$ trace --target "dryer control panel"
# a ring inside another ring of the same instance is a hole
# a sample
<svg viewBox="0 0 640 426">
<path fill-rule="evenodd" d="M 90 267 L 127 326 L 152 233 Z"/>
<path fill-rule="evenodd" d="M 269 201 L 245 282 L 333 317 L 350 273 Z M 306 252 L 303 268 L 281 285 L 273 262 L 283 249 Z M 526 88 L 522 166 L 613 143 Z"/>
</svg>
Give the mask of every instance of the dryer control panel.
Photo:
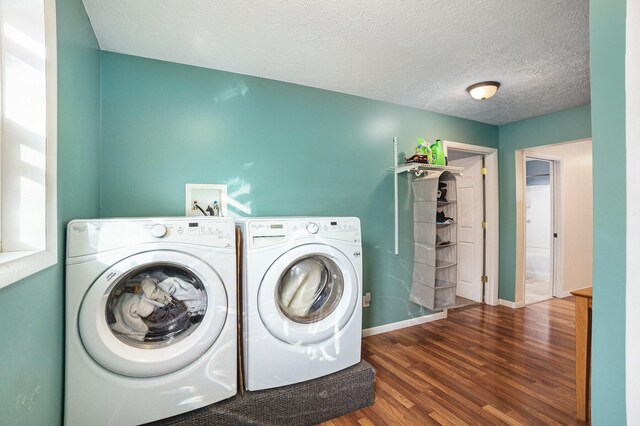
<svg viewBox="0 0 640 426">
<path fill-rule="evenodd" d="M 235 225 L 233 219 L 229 218 L 191 218 L 114 219 L 94 220 L 77 220 L 70 222 L 67 228 L 68 240 L 68 257 L 83 256 L 146 243 L 177 243 L 199 245 L 215 248 L 235 249 Z"/>
<path fill-rule="evenodd" d="M 320 240 L 335 240 L 361 244 L 361 233 L 360 222 L 358 218 L 303 218 L 259 219 L 247 221 L 248 239 L 251 249 L 271 246 L 293 240 L 313 238 Z"/>
</svg>

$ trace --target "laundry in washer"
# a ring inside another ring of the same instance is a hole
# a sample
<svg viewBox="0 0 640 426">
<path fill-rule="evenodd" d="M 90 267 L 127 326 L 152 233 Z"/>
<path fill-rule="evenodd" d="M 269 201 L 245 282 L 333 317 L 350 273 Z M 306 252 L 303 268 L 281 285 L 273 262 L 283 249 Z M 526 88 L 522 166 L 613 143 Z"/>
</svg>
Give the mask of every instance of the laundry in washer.
<svg viewBox="0 0 640 426">
<path fill-rule="evenodd" d="M 124 335 L 134 340 L 143 341 L 149 329 L 142 318 L 151 314 L 157 307 L 157 305 L 142 295 L 125 292 L 119 296 L 112 311 L 116 322 L 111 325 L 112 330 Z"/>
<path fill-rule="evenodd" d="M 112 309 L 114 321 L 111 325 L 113 331 L 138 341 L 153 341 L 160 340 L 177 335 L 189 328 L 190 324 L 198 322 L 206 310 L 206 297 L 205 293 L 186 280 L 176 276 L 172 277 L 159 270 L 150 274 L 146 273 L 132 277 L 118 293 Z"/>
<path fill-rule="evenodd" d="M 205 293 L 187 281 L 178 277 L 171 277 L 161 272 L 155 272 L 150 275 L 159 280 L 158 288 L 166 292 L 172 297 L 179 300 L 184 303 L 191 316 L 200 315 L 205 315 L 207 301 Z"/>
<path fill-rule="evenodd" d="M 164 306 L 157 308 L 143 320 L 149 329 L 144 341 L 156 342 L 154 341 L 164 341 L 170 338 L 176 337 L 191 326 L 191 317 L 189 312 L 184 303 L 176 299 L 171 299 L 171 301 Z"/>
<path fill-rule="evenodd" d="M 145 297 L 151 300 L 155 301 L 160 303 L 162 307 L 171 301 L 171 295 L 157 286 L 159 280 L 149 277 L 145 277 L 141 282 L 141 289 Z"/>
</svg>

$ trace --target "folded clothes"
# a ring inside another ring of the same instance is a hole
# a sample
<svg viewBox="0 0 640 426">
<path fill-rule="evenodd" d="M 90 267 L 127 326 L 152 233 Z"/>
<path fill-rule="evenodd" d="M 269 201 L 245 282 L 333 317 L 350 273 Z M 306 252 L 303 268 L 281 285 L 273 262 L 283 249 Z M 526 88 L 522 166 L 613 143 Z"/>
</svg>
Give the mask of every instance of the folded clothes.
<svg viewBox="0 0 640 426">
<path fill-rule="evenodd" d="M 430 163 L 428 155 L 416 154 L 414 155 L 405 157 L 405 163 L 421 163 L 428 164 Z"/>
</svg>

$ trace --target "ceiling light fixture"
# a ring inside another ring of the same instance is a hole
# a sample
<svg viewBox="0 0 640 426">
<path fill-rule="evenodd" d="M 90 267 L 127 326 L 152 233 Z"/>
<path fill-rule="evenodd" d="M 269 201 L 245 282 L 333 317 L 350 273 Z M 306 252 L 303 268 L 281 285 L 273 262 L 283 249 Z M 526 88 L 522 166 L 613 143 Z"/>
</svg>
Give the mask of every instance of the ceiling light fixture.
<svg viewBox="0 0 640 426">
<path fill-rule="evenodd" d="M 477 100 L 485 100 L 490 98 L 494 96 L 500 86 L 500 83 L 495 81 L 486 81 L 471 85 L 466 89 L 473 98 Z"/>
</svg>

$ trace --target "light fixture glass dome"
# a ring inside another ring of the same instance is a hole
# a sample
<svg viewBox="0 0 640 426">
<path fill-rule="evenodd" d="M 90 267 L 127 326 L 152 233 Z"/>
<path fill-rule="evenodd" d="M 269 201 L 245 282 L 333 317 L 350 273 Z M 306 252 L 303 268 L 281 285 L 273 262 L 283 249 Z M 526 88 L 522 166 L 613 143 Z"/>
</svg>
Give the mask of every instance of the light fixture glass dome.
<svg viewBox="0 0 640 426">
<path fill-rule="evenodd" d="M 468 87 L 467 90 L 472 97 L 477 100 L 485 100 L 490 98 L 494 96 L 500 86 L 500 82 L 491 81 L 487 81 L 474 84 Z"/>
</svg>

